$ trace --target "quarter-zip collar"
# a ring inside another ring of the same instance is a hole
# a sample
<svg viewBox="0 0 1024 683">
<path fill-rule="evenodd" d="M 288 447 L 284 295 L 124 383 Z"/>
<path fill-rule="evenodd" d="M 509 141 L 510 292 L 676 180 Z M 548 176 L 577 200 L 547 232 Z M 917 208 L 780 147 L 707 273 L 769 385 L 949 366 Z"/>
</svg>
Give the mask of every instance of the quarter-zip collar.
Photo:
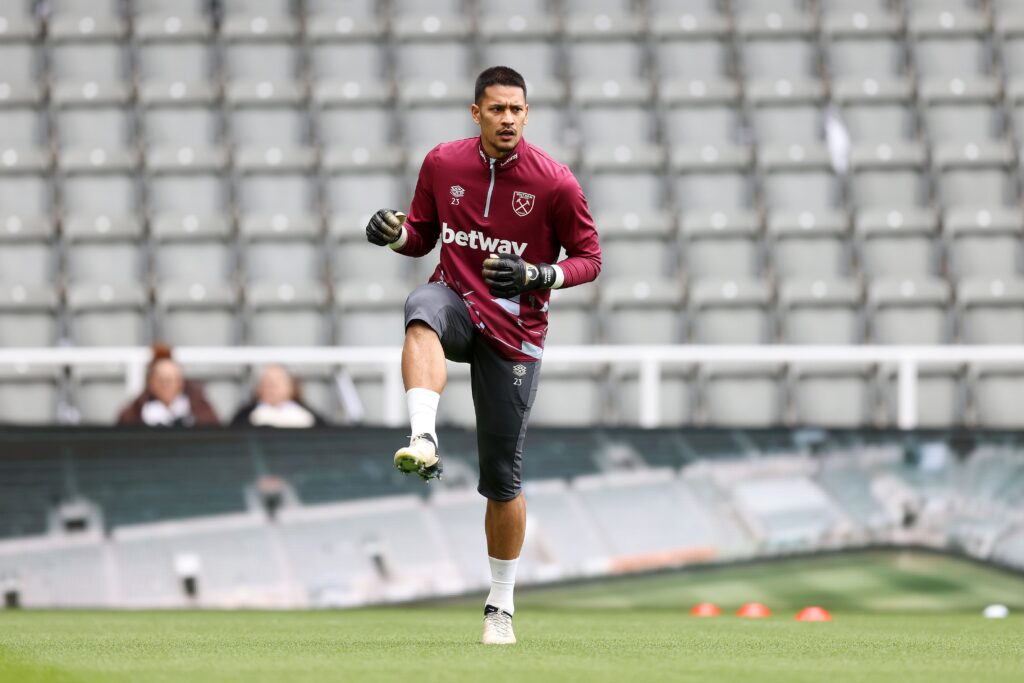
<svg viewBox="0 0 1024 683">
<path fill-rule="evenodd" d="M 527 148 L 525 138 L 521 137 L 520 141 L 510 154 L 500 159 L 496 159 L 494 163 L 494 168 L 495 172 L 500 172 L 515 167 L 526 152 Z M 482 165 L 489 170 L 491 165 L 491 159 L 482 148 L 482 143 L 478 142 L 478 152 Z"/>
</svg>

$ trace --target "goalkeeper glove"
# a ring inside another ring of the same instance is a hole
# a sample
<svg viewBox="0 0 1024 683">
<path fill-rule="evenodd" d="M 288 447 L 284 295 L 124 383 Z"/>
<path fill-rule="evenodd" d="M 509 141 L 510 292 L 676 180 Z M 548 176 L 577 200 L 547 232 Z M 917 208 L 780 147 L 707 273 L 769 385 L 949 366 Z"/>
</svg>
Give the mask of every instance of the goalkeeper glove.
<svg viewBox="0 0 1024 683">
<path fill-rule="evenodd" d="M 491 255 L 483 263 L 483 276 L 492 296 L 510 298 L 522 293 L 542 288 L 551 288 L 556 280 L 556 272 L 554 266 L 547 264 L 531 264 L 514 254 Z"/>
<path fill-rule="evenodd" d="M 407 215 L 399 211 L 387 209 L 380 209 L 370 219 L 366 227 L 367 240 L 375 245 L 384 246 L 394 243 L 401 237 L 403 224 Z"/>
</svg>

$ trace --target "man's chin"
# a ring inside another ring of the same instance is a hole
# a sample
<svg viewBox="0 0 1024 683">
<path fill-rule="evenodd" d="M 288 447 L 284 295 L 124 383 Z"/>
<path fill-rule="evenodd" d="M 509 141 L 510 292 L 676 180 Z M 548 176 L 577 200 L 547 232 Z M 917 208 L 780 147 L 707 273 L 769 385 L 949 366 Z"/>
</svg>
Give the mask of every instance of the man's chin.
<svg viewBox="0 0 1024 683">
<path fill-rule="evenodd" d="M 514 150 L 518 143 L 520 138 L 518 138 L 508 141 L 499 138 L 492 142 L 496 150 L 503 154 L 507 154 Z"/>
</svg>

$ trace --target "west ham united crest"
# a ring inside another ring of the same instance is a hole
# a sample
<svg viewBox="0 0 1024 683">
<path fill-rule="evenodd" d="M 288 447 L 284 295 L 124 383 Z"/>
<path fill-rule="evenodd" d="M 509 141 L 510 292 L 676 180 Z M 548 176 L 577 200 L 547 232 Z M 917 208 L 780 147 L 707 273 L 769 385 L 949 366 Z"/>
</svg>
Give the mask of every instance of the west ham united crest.
<svg viewBox="0 0 1024 683">
<path fill-rule="evenodd" d="M 534 195 L 518 191 L 513 192 L 513 208 L 516 214 L 521 217 L 527 216 L 532 210 L 534 206 L 536 197 Z"/>
</svg>

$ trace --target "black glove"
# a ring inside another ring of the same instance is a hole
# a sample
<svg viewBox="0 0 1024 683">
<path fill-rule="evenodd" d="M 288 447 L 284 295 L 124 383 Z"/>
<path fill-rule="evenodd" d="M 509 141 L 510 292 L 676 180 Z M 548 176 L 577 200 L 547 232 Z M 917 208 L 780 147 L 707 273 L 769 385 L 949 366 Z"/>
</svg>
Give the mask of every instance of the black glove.
<svg viewBox="0 0 1024 683">
<path fill-rule="evenodd" d="M 483 276 L 492 296 L 510 298 L 522 293 L 542 288 L 550 288 L 555 282 L 556 270 L 549 264 L 531 264 L 514 254 L 491 255 L 483 263 Z"/>
<path fill-rule="evenodd" d="M 385 246 L 395 242 L 399 239 L 402 233 L 402 227 L 406 215 L 396 210 L 386 209 L 380 209 L 370 219 L 366 227 L 367 240 L 376 245 Z"/>
</svg>

